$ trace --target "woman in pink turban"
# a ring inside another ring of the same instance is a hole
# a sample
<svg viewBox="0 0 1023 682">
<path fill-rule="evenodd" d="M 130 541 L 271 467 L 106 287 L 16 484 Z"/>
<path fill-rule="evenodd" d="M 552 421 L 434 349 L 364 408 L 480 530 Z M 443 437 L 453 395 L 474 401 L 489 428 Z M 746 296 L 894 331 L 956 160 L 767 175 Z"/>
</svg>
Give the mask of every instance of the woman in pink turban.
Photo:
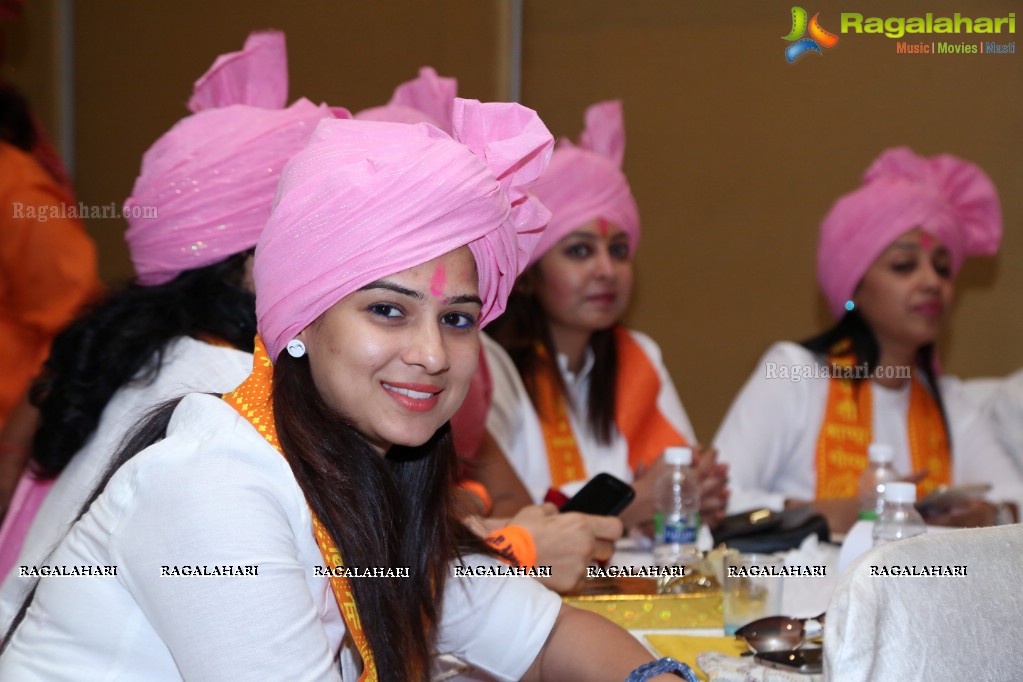
<svg viewBox="0 0 1023 682">
<path fill-rule="evenodd" d="M 32 449 L 33 466 L 20 483 L 37 491 L 7 516 L 0 538 L 0 575 L 6 575 L 12 566 L 40 564 L 73 521 L 131 425 L 157 403 L 192 390 L 223 391 L 235 387 L 251 370 L 252 339 L 255 334 L 255 301 L 250 280 L 252 252 L 270 211 L 277 182 L 284 163 L 302 148 L 318 121 L 335 113 L 303 99 L 286 108 L 287 72 L 284 35 L 276 32 L 251 34 L 242 51 L 223 55 L 196 84 L 190 106 L 195 113 L 178 122 L 145 153 L 140 174 L 123 211 L 129 224 L 126 236 L 137 279 L 83 315 L 57 337 L 34 396 L 42 416 Z M 7 627 L 32 582 L 13 570 L 0 591 L 0 627 Z"/>
<path fill-rule="evenodd" d="M 991 483 L 987 500 L 978 498 L 931 509 L 929 523 L 953 525 L 991 525 L 999 515 L 1008 520 L 1012 509 L 999 503 L 1023 501 L 1023 482 L 993 434 L 983 414 L 971 403 L 958 382 L 940 375 L 935 344 L 950 313 L 956 276 L 966 256 L 995 254 L 1002 231 L 999 199 L 993 183 L 978 166 L 949 155 L 921 157 L 904 147 L 887 150 L 868 167 L 862 187 L 838 199 L 822 223 L 817 263 L 819 283 L 837 323 L 827 331 L 800 344 L 782 342 L 769 349 L 728 412 L 715 441 L 723 460 L 732 464 L 735 509 L 765 506 L 773 508 L 810 503 L 826 515 L 833 530 L 845 531 L 860 513 L 859 483 L 868 462 L 868 445 L 879 442 L 893 449 L 895 470 L 917 482 L 919 496 L 951 483 Z"/>
<path fill-rule="evenodd" d="M 495 390 L 487 425 L 536 502 L 574 494 L 589 478 L 604 471 L 632 483 L 637 496 L 621 515 L 627 526 L 650 523 L 655 513 L 653 485 L 666 466 L 662 457 L 665 448 L 696 443 L 692 427 L 662 360 L 659 347 L 650 337 L 619 325 L 631 297 L 633 258 L 641 234 L 638 211 L 627 181 L 620 168 L 624 153 L 624 134 L 620 101 L 608 101 L 591 106 L 586 113 L 586 127 L 578 147 L 563 140 L 555 151 L 550 168 L 533 191 L 552 212 L 552 220 L 512 296 L 507 313 L 490 334 L 500 343 L 486 346 Z M 704 520 L 713 525 L 724 510 L 726 473 L 710 450 L 698 452 L 697 471 L 703 485 Z"/>
<path fill-rule="evenodd" d="M 152 679 L 428 680 L 434 653 L 451 653 L 503 680 L 624 680 L 664 680 L 687 667 L 669 660 L 654 662 L 635 639 L 598 615 L 574 610 L 534 581 L 500 577 L 508 571 L 459 520 L 452 502 L 454 458 L 448 421 L 465 396 L 478 356 L 478 329 L 501 312 L 516 276 L 527 261 L 550 214 L 527 192 L 548 162 L 552 137 L 533 112 L 517 105 L 455 100 L 451 136 L 432 126 L 325 119 L 281 176 L 275 207 L 256 247 L 254 269 L 258 332 L 252 375 L 227 395 L 189 394 L 143 424 L 137 443 L 160 440 L 140 453 L 129 443 L 122 463 L 49 560 L 54 566 L 116 565 L 117 576 L 91 577 L 89 583 L 43 577 L 0 659 L 0 678 L 63 680 L 92 676 Z"/>
<path fill-rule="evenodd" d="M 615 541 L 622 536 L 621 522 L 614 517 L 558 513 L 553 504 L 531 505 L 527 491 L 492 437 L 485 429 L 493 391 L 486 355 L 481 344 L 479 363 L 461 407 L 451 418 L 452 435 L 459 460 L 459 498 L 470 515 L 465 519 L 496 547 L 530 563 L 552 566 L 552 575 L 538 578 L 548 588 L 563 592 L 573 591 L 585 578 L 587 569 L 596 561 L 606 561 L 613 555 Z M 399 85 L 387 105 L 366 109 L 355 114 L 354 119 L 406 123 L 428 123 L 450 133 L 453 102 L 458 91 L 455 78 L 441 77 L 430 67 L 422 67 L 417 78 Z M 490 353 L 505 353 L 491 345 Z"/>
</svg>

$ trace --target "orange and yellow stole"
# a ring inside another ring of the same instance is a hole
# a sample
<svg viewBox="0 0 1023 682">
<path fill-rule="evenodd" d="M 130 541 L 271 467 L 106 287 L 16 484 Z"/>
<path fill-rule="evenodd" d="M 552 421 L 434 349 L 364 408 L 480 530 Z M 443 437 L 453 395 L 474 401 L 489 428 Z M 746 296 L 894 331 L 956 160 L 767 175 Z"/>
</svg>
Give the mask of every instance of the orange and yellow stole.
<svg viewBox="0 0 1023 682">
<path fill-rule="evenodd" d="M 857 496 L 860 477 L 868 463 L 867 449 L 872 440 L 872 394 L 869 380 L 855 381 L 851 379 L 832 376 L 829 380 L 827 405 L 817 444 L 816 458 L 818 499 L 836 499 Z M 926 494 L 939 485 L 951 483 L 951 455 L 943 420 L 936 401 L 920 380 L 913 375 L 910 391 L 908 425 L 911 465 L 914 472 L 926 469 L 928 475 L 917 485 L 920 496 Z M 834 368 L 853 368 L 854 358 L 850 355 L 829 355 L 829 366 L 834 373 Z"/>
<path fill-rule="evenodd" d="M 661 414 L 656 405 L 661 382 L 658 371 L 642 348 L 624 328 L 616 327 L 615 332 L 618 367 L 616 377 L 616 427 L 628 443 L 629 465 L 634 470 L 640 465 L 648 465 L 655 461 L 668 446 L 687 445 L 685 437 Z M 553 488 L 559 488 L 569 482 L 589 478 L 569 420 L 565 398 L 560 391 L 554 373 L 558 369 L 541 349 L 542 370 L 537 373 L 534 386 L 538 412 L 545 441 Z"/>
<path fill-rule="evenodd" d="M 257 335 L 255 344 L 253 373 L 233 391 L 224 395 L 223 399 L 245 419 L 279 452 L 283 453 L 277 434 L 274 420 L 272 394 L 273 366 L 261 339 Z M 312 517 L 314 535 L 326 565 L 330 567 L 335 575 L 330 576 L 331 587 L 347 628 L 353 639 L 363 662 L 363 671 L 359 682 L 374 682 L 378 679 L 373 656 L 360 621 L 355 600 L 348 579 L 338 569 L 344 566 L 341 554 L 326 528 L 313 512 Z"/>
</svg>

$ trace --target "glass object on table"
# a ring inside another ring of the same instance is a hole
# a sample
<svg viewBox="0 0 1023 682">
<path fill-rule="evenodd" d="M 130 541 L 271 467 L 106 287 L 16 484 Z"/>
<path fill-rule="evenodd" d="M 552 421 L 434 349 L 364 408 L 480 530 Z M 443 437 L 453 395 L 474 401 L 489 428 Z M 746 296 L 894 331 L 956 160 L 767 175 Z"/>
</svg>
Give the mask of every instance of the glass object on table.
<svg viewBox="0 0 1023 682">
<path fill-rule="evenodd" d="M 700 528 L 700 500 L 699 483 L 690 467 L 692 462 L 692 449 L 688 447 L 668 447 L 663 454 L 667 468 L 656 481 L 654 490 L 656 509 L 655 523 L 654 560 L 659 566 L 688 565 L 695 563 L 700 557 L 696 549 L 697 534 Z"/>
<path fill-rule="evenodd" d="M 761 618 L 781 614 L 783 579 L 780 574 L 785 564 L 785 557 L 766 554 L 741 554 L 737 556 L 726 557 L 723 591 L 723 617 L 725 633 L 731 635 L 744 625 Z"/>
<path fill-rule="evenodd" d="M 898 482 L 901 478 L 892 463 L 894 458 L 894 447 L 881 443 L 871 443 L 868 448 L 869 463 L 860 480 L 859 489 L 860 508 L 859 519 L 864 520 L 875 520 L 883 509 L 884 499 L 884 492 L 888 484 Z"/>
<path fill-rule="evenodd" d="M 905 539 L 923 534 L 927 531 L 926 523 L 914 505 L 916 498 L 916 487 L 914 483 L 889 483 L 885 491 L 885 500 L 882 512 L 875 523 L 872 533 L 874 547 L 890 542 Z"/>
</svg>

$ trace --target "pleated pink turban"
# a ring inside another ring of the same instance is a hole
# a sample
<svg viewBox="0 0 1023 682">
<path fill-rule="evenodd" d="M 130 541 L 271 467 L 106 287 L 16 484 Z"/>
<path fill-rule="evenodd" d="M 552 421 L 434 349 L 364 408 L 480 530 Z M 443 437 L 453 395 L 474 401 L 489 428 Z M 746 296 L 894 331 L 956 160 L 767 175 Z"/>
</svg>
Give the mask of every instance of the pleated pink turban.
<svg viewBox="0 0 1023 682">
<path fill-rule="evenodd" d="M 307 147 L 290 161 L 282 175 L 275 206 L 257 246 L 254 268 L 259 331 L 273 361 L 291 339 L 341 299 L 366 285 L 468 245 L 476 262 L 482 306 L 481 325 L 501 313 L 515 280 L 526 265 L 550 214 L 528 190 L 548 165 L 554 140 L 535 112 L 516 104 L 454 99 L 451 136 L 431 125 L 345 120 L 321 120 Z"/>
<path fill-rule="evenodd" d="M 615 100 L 594 104 L 587 109 L 585 117 L 586 126 L 577 147 L 565 139 L 560 140 L 548 170 L 534 188 L 534 193 L 551 212 L 551 221 L 532 257 L 534 263 L 561 239 L 588 221 L 604 219 L 621 227 L 630 236 L 630 253 L 634 253 L 639 240 L 640 226 L 637 206 L 621 167 L 624 156 L 625 138 L 621 101 Z"/>
<path fill-rule="evenodd" d="M 417 78 L 397 86 L 389 103 L 383 106 L 366 109 L 355 114 L 354 119 L 361 120 L 406 123 L 429 123 L 450 134 L 453 103 L 457 93 L 457 79 L 439 76 L 432 67 L 421 67 Z"/>
<path fill-rule="evenodd" d="M 822 223 L 817 262 L 819 283 L 835 318 L 845 315 L 845 302 L 851 298 L 863 275 L 879 255 L 903 233 L 918 227 L 939 240 L 950 252 L 953 271 L 957 273 L 967 255 L 990 255 L 997 252 L 1002 232 L 1001 208 L 996 188 L 984 171 L 976 165 L 950 155 L 921 157 L 905 146 L 884 151 L 865 172 L 863 186 L 837 200 Z"/>
<path fill-rule="evenodd" d="M 149 286 L 167 283 L 185 270 L 203 267 L 253 247 L 270 213 L 276 186 L 285 162 L 303 147 L 320 118 L 349 115 L 345 110 L 316 106 L 304 98 L 285 109 L 288 79 L 284 34 L 275 31 L 250 34 L 242 51 L 221 55 L 206 74 L 197 81 L 188 107 L 194 112 L 171 128 L 144 154 L 141 172 L 123 209 L 129 226 L 125 236 L 139 283 Z"/>
</svg>

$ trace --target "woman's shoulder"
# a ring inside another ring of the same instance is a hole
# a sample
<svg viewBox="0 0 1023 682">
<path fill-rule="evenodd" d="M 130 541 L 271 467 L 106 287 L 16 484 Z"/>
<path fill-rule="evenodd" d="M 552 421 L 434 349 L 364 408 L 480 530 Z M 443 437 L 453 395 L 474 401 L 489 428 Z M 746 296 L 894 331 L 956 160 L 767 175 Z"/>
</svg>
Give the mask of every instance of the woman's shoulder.
<svg viewBox="0 0 1023 682">
<path fill-rule="evenodd" d="M 786 362 L 799 365 L 806 364 L 816 364 L 820 359 L 817 355 L 802 345 L 796 342 L 787 340 L 781 340 L 773 343 L 765 350 L 761 357 L 763 362 L 773 361 L 778 362 Z"/>
<path fill-rule="evenodd" d="M 144 489 L 147 496 L 154 489 L 160 489 L 172 497 L 183 496 L 193 499 L 207 491 L 220 500 L 232 489 L 255 487 L 262 489 L 277 488 L 279 493 L 292 496 L 297 487 L 285 458 L 269 444 L 259 432 L 231 406 L 220 398 L 206 394 L 187 394 L 176 406 L 168 423 L 166 437 L 133 457 L 117 474 L 122 480 L 111 479 L 111 485 L 131 490 L 133 495 Z"/>
<path fill-rule="evenodd" d="M 619 325 L 618 330 L 623 333 L 627 338 L 633 342 L 650 358 L 659 364 L 663 364 L 663 354 L 660 345 L 649 335 L 641 331 Z M 621 340 L 617 341 L 620 345 Z"/>
<path fill-rule="evenodd" d="M 169 341 L 164 350 L 164 362 L 160 372 L 168 372 L 173 375 L 184 374 L 195 377 L 195 381 L 212 381 L 221 382 L 226 379 L 236 382 L 230 386 L 207 389 L 214 391 L 230 390 L 243 380 L 252 370 L 252 354 L 229 346 L 211 343 L 187 336 L 181 336 Z"/>
</svg>

